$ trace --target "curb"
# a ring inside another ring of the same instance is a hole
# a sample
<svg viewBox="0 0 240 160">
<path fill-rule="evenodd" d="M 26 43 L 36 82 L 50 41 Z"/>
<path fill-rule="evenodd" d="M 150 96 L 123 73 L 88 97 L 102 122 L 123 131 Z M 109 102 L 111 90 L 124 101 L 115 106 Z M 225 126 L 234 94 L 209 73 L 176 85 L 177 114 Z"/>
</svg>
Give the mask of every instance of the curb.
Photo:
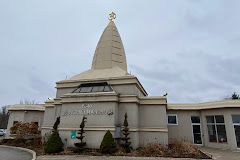
<svg viewBox="0 0 240 160">
<path fill-rule="evenodd" d="M 8 146 L 4 145 L 0 145 L 0 147 L 11 148 L 22 150 L 30 153 L 30 155 L 31 153 L 33 157 L 32 160 L 36 160 L 36 152 L 32 150 L 20 147 Z"/>
</svg>

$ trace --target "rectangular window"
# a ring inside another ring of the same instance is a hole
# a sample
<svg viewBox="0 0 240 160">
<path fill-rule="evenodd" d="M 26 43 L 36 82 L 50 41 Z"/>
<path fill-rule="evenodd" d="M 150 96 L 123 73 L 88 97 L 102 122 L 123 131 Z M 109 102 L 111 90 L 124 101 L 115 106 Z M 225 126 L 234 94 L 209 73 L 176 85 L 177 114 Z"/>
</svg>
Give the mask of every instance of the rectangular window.
<svg viewBox="0 0 240 160">
<path fill-rule="evenodd" d="M 13 121 L 13 125 L 19 122 L 17 121 Z"/>
<path fill-rule="evenodd" d="M 83 93 L 87 93 L 91 92 L 93 87 L 92 86 L 90 87 L 82 87 L 80 92 Z"/>
<path fill-rule="evenodd" d="M 192 123 L 200 123 L 200 117 L 198 116 L 191 116 L 191 119 Z"/>
<path fill-rule="evenodd" d="M 178 125 L 178 121 L 177 116 L 176 114 L 169 114 L 168 117 L 168 125 Z"/>
<path fill-rule="evenodd" d="M 216 131 L 215 125 L 207 125 L 209 138 L 209 142 L 217 142 Z"/>
<path fill-rule="evenodd" d="M 232 119 L 233 123 L 240 123 L 240 115 L 232 115 Z"/>
<path fill-rule="evenodd" d="M 224 143 L 228 142 L 227 141 L 226 131 L 224 122 L 224 118 L 223 115 L 220 115 L 216 116 L 206 116 L 208 132 L 209 140 L 209 142 Z"/>
</svg>

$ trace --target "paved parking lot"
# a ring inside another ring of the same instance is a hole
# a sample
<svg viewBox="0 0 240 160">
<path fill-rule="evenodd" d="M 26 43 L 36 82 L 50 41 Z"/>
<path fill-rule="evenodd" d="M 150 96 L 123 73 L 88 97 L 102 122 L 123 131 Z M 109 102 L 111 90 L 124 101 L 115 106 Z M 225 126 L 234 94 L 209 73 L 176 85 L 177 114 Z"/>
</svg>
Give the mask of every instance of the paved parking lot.
<svg viewBox="0 0 240 160">
<path fill-rule="evenodd" d="M 28 152 L 21 150 L 12 148 L 8 148 L 0 146 L 0 160 L 32 160 L 32 155 Z"/>
</svg>

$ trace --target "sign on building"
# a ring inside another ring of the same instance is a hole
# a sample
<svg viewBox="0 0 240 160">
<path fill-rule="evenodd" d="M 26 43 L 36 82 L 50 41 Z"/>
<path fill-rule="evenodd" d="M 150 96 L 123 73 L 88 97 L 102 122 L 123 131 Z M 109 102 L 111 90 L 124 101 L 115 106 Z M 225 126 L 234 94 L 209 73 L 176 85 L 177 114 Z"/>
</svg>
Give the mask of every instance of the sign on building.
<svg viewBox="0 0 240 160">
<path fill-rule="evenodd" d="M 71 131 L 71 139 L 76 139 L 76 131 Z"/>
</svg>

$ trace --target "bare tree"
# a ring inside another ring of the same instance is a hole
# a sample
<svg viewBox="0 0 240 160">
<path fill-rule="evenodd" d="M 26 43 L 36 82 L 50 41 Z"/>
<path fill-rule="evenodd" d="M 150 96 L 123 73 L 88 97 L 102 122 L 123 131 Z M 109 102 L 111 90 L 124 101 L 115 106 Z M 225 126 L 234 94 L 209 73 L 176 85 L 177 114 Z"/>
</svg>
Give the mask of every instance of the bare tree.
<svg viewBox="0 0 240 160">
<path fill-rule="evenodd" d="M 0 111 L 0 129 L 7 129 L 7 126 L 9 117 L 9 113 L 7 109 L 9 108 L 9 105 L 6 105 L 5 107 L 4 105 Z"/>
<path fill-rule="evenodd" d="M 23 104 L 32 105 L 40 103 L 35 101 L 36 100 L 31 100 L 25 99 L 24 100 L 20 100 L 20 104 Z"/>
</svg>

